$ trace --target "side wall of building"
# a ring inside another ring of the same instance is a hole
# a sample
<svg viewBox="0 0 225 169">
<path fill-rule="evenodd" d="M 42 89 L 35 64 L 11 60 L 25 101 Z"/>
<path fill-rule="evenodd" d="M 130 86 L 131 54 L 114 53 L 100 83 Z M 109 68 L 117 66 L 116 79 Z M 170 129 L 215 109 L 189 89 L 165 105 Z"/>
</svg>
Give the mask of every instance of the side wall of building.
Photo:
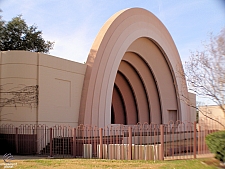
<svg viewBox="0 0 225 169">
<path fill-rule="evenodd" d="M 225 115 L 222 109 L 217 105 L 207 105 L 209 106 L 205 105 L 207 106 L 200 106 L 199 109 L 199 113 L 198 118 L 199 118 L 198 120 L 201 125 L 201 123 L 205 123 L 209 124 L 208 128 L 213 127 L 219 129 L 224 129 L 225 121 Z"/>
<path fill-rule="evenodd" d="M 74 127 L 78 125 L 79 108 L 84 76 L 86 69 L 86 65 L 74 62 L 44 54 L 21 51 L 9 51 L 5 52 L 1 52 L 0 61 L 0 73 L 1 96 L 0 119 L 0 124 L 9 123 L 16 125 L 21 123 L 26 124 L 45 124 L 49 126 L 56 124 L 69 125 Z"/>
<path fill-rule="evenodd" d="M 14 51 L 1 52 L 0 65 L 0 88 L 1 86 L 0 95 L 1 100 L 0 111 L 0 120 L 1 124 L 7 123 L 10 124 L 22 124 L 20 123 L 27 124 L 34 123 L 38 120 L 36 119 L 37 115 L 37 99 L 33 98 L 35 95 L 35 86 L 38 86 L 37 79 L 37 53 L 26 52 L 18 51 L 19 52 Z"/>
<path fill-rule="evenodd" d="M 188 95 L 189 93 L 190 107 L 190 116 L 191 122 L 193 122 L 197 120 L 196 117 L 196 110 L 197 112 L 196 107 L 196 94 L 192 93 L 189 92 Z"/>
</svg>

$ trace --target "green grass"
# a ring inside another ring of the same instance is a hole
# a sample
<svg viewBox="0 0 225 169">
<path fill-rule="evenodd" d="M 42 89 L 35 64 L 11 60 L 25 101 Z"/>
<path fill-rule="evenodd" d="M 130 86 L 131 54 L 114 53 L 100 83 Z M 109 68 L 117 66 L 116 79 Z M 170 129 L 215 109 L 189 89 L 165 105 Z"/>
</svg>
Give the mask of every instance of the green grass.
<svg viewBox="0 0 225 169">
<path fill-rule="evenodd" d="M 214 169 L 218 168 L 215 166 L 219 163 L 215 159 L 209 158 L 211 159 L 203 159 L 185 160 L 163 161 L 158 161 L 154 163 L 153 161 L 131 160 L 132 161 L 118 160 L 111 160 L 89 159 L 28 159 L 30 160 L 26 159 L 17 160 L 16 158 L 10 162 L 14 163 L 18 164 L 12 168 L 19 169 L 30 169 L 28 168 L 37 169 L 51 169 L 49 168 L 58 169 L 112 169 L 127 169 L 125 168 L 132 169 L 186 169 Z M 0 169 L 5 167 L 4 166 L 0 166 Z M 0 163 L 3 163 L 3 159 L 2 162 L 0 159 Z"/>
</svg>

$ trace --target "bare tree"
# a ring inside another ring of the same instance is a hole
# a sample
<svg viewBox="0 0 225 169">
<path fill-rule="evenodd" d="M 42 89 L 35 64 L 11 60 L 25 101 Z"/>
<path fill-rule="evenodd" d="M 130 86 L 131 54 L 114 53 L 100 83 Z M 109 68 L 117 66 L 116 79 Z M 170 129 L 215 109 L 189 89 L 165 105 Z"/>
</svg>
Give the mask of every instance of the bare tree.
<svg viewBox="0 0 225 169">
<path fill-rule="evenodd" d="M 225 116 L 225 27 L 218 36 L 213 36 L 211 33 L 210 39 L 210 43 L 207 45 L 205 45 L 205 50 L 200 52 L 200 51 L 191 54 L 189 61 L 185 62 L 185 75 L 189 90 L 194 92 L 198 96 L 209 99 L 221 108 Z"/>
</svg>

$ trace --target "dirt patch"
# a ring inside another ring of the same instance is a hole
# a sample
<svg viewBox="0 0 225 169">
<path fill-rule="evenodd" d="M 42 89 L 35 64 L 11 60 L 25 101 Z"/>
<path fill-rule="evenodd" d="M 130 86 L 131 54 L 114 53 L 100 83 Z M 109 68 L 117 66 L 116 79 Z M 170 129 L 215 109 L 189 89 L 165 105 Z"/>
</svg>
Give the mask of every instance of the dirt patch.
<svg viewBox="0 0 225 169">
<path fill-rule="evenodd" d="M 211 159 L 207 159 L 202 162 L 206 164 L 206 165 L 213 166 L 217 167 L 221 169 L 225 169 L 225 165 L 221 165 L 219 160 L 218 160 L 214 158 L 209 158 Z"/>
</svg>

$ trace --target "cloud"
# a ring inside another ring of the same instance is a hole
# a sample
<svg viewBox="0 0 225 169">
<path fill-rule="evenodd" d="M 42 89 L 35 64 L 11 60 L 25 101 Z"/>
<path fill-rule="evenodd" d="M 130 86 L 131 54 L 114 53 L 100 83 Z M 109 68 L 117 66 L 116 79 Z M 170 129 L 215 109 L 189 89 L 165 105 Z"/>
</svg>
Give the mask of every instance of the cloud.
<svg viewBox="0 0 225 169">
<path fill-rule="evenodd" d="M 86 62 L 90 49 L 98 32 L 108 18 L 103 20 L 100 18 L 106 15 L 102 15 L 102 10 L 107 10 L 99 7 L 105 4 L 95 4 L 91 1 L 82 1 L 79 5 L 80 9 L 76 10 L 77 6 L 74 10 L 74 12 L 68 12 L 70 13 L 65 12 L 63 16 L 57 16 L 58 23 L 55 23 L 55 25 L 50 25 L 44 24 L 48 27 L 47 31 L 43 30 L 44 35 L 45 39 L 52 41 L 56 41 L 55 42 L 54 50 L 50 51 L 50 54 L 59 57 L 74 61 L 80 62 L 82 63 Z M 78 2 L 71 4 L 71 6 L 75 6 Z M 58 5 L 59 10 L 63 10 Z M 43 28 L 46 27 L 43 24 Z M 52 29 L 49 27 L 53 27 Z"/>
<path fill-rule="evenodd" d="M 93 37 L 89 37 L 87 28 L 81 28 L 79 29 L 78 29 L 69 35 L 58 35 L 58 37 L 55 42 L 54 51 L 50 51 L 51 55 L 53 55 L 70 60 L 79 62 L 81 63 L 86 62 L 93 40 L 94 41 Z"/>
<path fill-rule="evenodd" d="M 190 1 L 164 1 L 160 0 L 156 1 L 138 2 L 134 0 L 127 2 L 117 0 L 113 1 L 109 1 L 99 0 L 95 1 L 89 0 L 66 0 L 68 1 L 41 0 L 35 1 L 19 0 L 0 0 L 1 4 L 3 19 L 7 16 L 6 21 L 19 14 L 23 14 L 23 17 L 29 25 L 36 24 L 39 30 L 42 30 L 43 36 L 46 40 L 55 41 L 55 45 L 54 50 L 50 51 L 50 54 L 72 60 L 82 62 L 86 61 L 91 46 L 98 32 L 109 17 L 119 10 L 132 7 L 142 7 L 154 13 L 165 25 L 171 34 L 182 57 L 186 58 L 187 52 L 189 55 L 189 49 L 197 49 L 202 40 L 205 40 L 206 36 L 210 31 L 214 31 L 222 27 L 217 25 L 224 20 L 225 16 L 215 10 L 212 2 L 208 0 Z M 202 19 L 202 17 L 207 17 L 207 19 Z"/>
</svg>

